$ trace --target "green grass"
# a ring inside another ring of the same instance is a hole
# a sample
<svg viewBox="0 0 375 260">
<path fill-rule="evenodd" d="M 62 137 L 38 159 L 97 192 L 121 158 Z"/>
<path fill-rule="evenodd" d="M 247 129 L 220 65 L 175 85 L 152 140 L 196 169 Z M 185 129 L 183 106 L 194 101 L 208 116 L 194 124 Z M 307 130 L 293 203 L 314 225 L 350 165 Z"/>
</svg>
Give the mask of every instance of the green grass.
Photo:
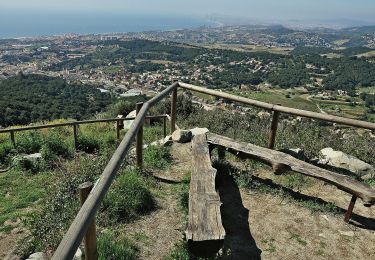
<svg viewBox="0 0 375 260">
<path fill-rule="evenodd" d="M 302 240 L 301 236 L 295 233 L 291 233 L 290 235 L 290 239 L 293 240 L 294 240 L 299 244 L 303 246 L 306 246 L 307 244 L 307 243 L 303 238 Z"/>
<path fill-rule="evenodd" d="M 144 158 L 144 162 L 146 167 L 158 169 L 165 169 L 170 166 L 171 162 L 171 157 L 169 151 L 167 147 L 159 146 L 148 146 L 144 151 L 144 155 L 143 153 Z"/>
<path fill-rule="evenodd" d="M 0 226 L 7 220 L 15 220 L 16 218 L 30 215 L 29 209 L 35 209 L 36 207 L 35 202 L 42 199 L 46 198 L 48 187 L 54 183 L 55 176 L 49 172 L 43 172 L 36 175 L 25 174 L 18 170 L 15 169 L 0 175 Z"/>
<path fill-rule="evenodd" d="M 139 172 L 133 171 L 125 171 L 120 174 L 109 192 L 106 196 L 103 202 L 103 206 L 104 214 L 109 217 L 109 223 L 118 221 L 123 222 L 128 222 L 134 220 L 140 215 L 145 214 L 152 210 L 156 206 L 150 190 L 145 179 Z"/>
<path fill-rule="evenodd" d="M 129 240 L 125 238 L 119 238 L 115 234 L 109 233 L 106 233 L 99 235 L 97 244 L 98 252 L 98 260 L 132 260 L 138 259 L 138 250 L 136 246 Z"/>
</svg>

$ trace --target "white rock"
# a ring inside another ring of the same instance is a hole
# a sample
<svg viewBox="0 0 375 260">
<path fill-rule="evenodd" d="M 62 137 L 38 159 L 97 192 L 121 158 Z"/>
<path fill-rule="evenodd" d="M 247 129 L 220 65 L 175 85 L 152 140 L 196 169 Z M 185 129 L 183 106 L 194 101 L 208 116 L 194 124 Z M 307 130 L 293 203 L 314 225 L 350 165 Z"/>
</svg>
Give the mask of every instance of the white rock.
<svg viewBox="0 0 375 260">
<path fill-rule="evenodd" d="M 42 158 L 42 157 L 41 153 L 36 153 L 32 154 L 23 156 L 23 158 L 31 161 L 36 161 Z"/>
<path fill-rule="evenodd" d="M 128 130 L 129 130 L 134 121 L 135 120 L 124 120 L 123 123 L 123 129 Z M 136 110 L 134 110 L 130 112 L 126 117 L 127 118 L 135 118 L 136 116 Z"/>
<path fill-rule="evenodd" d="M 83 255 L 82 250 L 79 248 L 78 248 L 75 254 L 74 259 L 75 260 L 81 260 Z"/>
<path fill-rule="evenodd" d="M 179 130 L 174 131 L 172 135 L 172 140 L 175 142 L 183 143 L 190 142 L 192 137 L 192 135 L 191 131 L 187 130 L 177 129 Z"/>
<path fill-rule="evenodd" d="M 258 118 L 262 119 L 266 119 L 270 117 L 272 115 L 268 112 L 262 111 L 258 113 L 257 116 Z"/>
<path fill-rule="evenodd" d="M 200 134 L 204 134 L 210 131 L 206 128 L 192 128 L 194 129 L 190 129 L 190 130 L 192 134 L 192 136 L 195 136 Z"/>
<path fill-rule="evenodd" d="M 375 178 L 375 171 L 374 167 L 367 163 L 353 156 L 344 153 L 340 151 L 336 151 L 331 148 L 325 148 L 320 151 L 320 156 L 318 162 L 320 164 L 324 164 L 339 168 L 345 169 L 350 171 L 357 175 L 363 179 Z"/>
<path fill-rule="evenodd" d="M 43 260 L 47 259 L 47 257 L 45 253 L 41 252 L 38 252 L 31 254 L 27 260 Z"/>
<path fill-rule="evenodd" d="M 354 237 L 355 234 L 354 231 L 343 231 L 339 230 L 339 233 L 342 235 L 350 237 Z"/>
</svg>

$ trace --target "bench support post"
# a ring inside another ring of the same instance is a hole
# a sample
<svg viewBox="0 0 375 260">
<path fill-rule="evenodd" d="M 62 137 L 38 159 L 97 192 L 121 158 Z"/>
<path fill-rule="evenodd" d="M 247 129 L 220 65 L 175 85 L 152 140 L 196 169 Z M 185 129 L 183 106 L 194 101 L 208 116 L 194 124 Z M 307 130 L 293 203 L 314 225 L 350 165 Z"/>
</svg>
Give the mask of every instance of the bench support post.
<svg viewBox="0 0 375 260">
<path fill-rule="evenodd" d="M 345 215 L 344 221 L 347 223 L 348 223 L 350 219 L 355 205 L 357 198 L 355 195 L 353 195 L 350 202 L 348 209 Z"/>
</svg>

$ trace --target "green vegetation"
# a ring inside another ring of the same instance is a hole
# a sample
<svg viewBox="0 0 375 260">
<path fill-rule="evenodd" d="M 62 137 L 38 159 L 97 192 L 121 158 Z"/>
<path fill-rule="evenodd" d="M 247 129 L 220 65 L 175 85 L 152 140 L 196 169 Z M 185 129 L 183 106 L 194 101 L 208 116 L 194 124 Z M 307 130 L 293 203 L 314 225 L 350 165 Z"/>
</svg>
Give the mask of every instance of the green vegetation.
<svg viewBox="0 0 375 260">
<path fill-rule="evenodd" d="M 110 233 L 104 233 L 99 236 L 97 244 L 98 252 L 98 259 L 103 260 L 132 260 L 138 259 L 138 250 L 131 241 L 125 238 L 119 239 L 114 234 Z"/>
<path fill-rule="evenodd" d="M 127 171 L 121 173 L 103 202 L 103 209 L 110 220 L 117 221 L 128 222 L 135 219 L 138 215 L 144 214 L 152 210 L 155 204 L 152 195 L 147 186 L 144 178 L 137 171 Z"/>
<path fill-rule="evenodd" d="M 170 164 L 171 160 L 168 149 L 166 147 L 160 146 L 149 146 L 148 148 L 144 150 L 144 158 L 145 166 L 148 167 L 159 169 L 163 169 L 167 168 Z"/>
<path fill-rule="evenodd" d="M 0 126 L 21 125 L 25 125 L 33 122 L 65 118 L 70 118 L 80 120 L 93 116 L 95 113 L 103 111 L 112 101 L 111 96 L 92 87 L 76 84 L 69 84 L 62 79 L 49 77 L 40 75 L 23 75 L 21 74 L 15 77 L 0 81 Z"/>
</svg>

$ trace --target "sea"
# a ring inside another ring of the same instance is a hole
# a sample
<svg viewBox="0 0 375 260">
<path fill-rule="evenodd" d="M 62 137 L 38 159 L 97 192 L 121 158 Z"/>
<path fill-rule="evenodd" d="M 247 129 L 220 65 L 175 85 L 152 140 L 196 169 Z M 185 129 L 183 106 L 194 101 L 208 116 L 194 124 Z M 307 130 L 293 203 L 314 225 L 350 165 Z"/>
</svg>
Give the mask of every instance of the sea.
<svg viewBox="0 0 375 260">
<path fill-rule="evenodd" d="M 195 28 L 202 26 L 211 26 L 214 24 L 205 18 L 171 15 L 160 15 L 140 14 L 118 13 L 80 12 L 34 11 L 0 10 L 0 38 L 11 38 L 26 37 L 43 36 L 60 35 L 69 33 L 86 34 L 123 33 L 129 32 L 160 31 Z"/>
</svg>

